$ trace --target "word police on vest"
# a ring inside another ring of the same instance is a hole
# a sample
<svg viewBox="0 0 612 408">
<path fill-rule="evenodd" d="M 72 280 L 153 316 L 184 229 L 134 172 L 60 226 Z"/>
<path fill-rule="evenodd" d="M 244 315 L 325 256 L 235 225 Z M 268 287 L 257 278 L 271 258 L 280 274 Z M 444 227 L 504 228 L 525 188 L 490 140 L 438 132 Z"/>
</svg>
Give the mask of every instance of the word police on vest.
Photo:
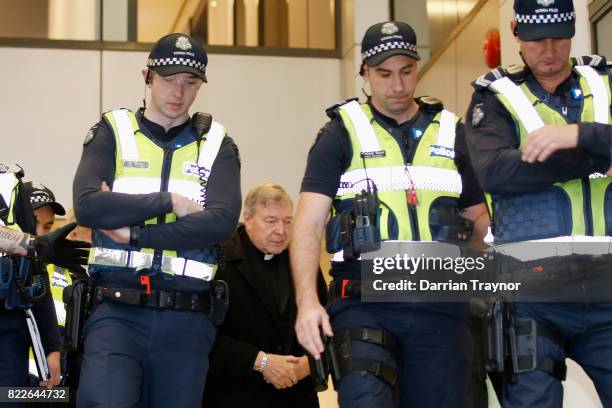
<svg viewBox="0 0 612 408">
<path fill-rule="evenodd" d="M 435 157 L 445 157 L 450 159 L 454 159 L 455 157 L 455 150 L 444 146 L 434 145 L 432 145 L 429 150 L 430 154 L 430 156 Z"/>
</svg>

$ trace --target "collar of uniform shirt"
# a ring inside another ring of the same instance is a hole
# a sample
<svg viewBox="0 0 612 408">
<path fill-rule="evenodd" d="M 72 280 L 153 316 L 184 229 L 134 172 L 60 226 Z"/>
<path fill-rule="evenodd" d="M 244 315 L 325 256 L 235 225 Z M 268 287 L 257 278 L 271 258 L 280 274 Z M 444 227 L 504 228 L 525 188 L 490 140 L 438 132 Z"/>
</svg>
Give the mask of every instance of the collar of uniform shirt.
<svg viewBox="0 0 612 408">
<path fill-rule="evenodd" d="M 163 142 L 167 142 L 171 140 L 178 135 L 184 130 L 186 126 L 190 124 L 190 120 L 188 120 L 182 124 L 171 128 L 166 132 L 164 128 L 160 125 L 146 118 L 143 114 L 139 112 L 138 117 L 151 133 L 153 136 Z"/>
<path fill-rule="evenodd" d="M 368 104 L 372 111 L 373 115 L 377 121 L 382 122 L 383 125 L 387 125 L 383 127 L 391 127 L 398 128 L 403 131 L 405 131 L 412 127 L 416 122 L 420 116 L 421 110 L 420 108 L 412 118 L 402 124 L 398 124 L 396 120 L 390 117 L 385 115 L 376 109 L 372 103 L 371 104 L 371 99 L 368 99 Z"/>
</svg>

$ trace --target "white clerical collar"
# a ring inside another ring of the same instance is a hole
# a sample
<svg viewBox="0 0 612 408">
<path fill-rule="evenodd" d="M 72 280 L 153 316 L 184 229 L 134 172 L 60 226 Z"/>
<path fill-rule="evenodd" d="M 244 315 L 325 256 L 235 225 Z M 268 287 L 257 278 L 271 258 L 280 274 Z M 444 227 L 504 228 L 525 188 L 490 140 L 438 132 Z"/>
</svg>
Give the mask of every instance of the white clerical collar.
<svg viewBox="0 0 612 408">
<path fill-rule="evenodd" d="M 271 260 L 274 256 L 274 254 L 264 254 L 264 260 L 267 261 Z"/>
</svg>

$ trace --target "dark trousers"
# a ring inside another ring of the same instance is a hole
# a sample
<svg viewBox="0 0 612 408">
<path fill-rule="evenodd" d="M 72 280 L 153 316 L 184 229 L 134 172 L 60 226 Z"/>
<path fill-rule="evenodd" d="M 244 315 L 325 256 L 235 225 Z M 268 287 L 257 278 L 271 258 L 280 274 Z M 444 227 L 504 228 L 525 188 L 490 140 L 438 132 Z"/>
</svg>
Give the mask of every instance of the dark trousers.
<svg viewBox="0 0 612 408">
<path fill-rule="evenodd" d="M 396 368 L 398 372 L 398 383 L 394 389 L 373 374 L 357 371 L 353 371 L 341 380 L 338 389 L 340 407 L 359 408 L 363 407 L 392 408 L 436 408 L 443 407 L 472 408 L 471 372 L 472 350 L 471 337 L 466 310 L 464 318 L 446 314 L 418 304 L 375 304 L 343 299 L 334 301 L 329 309 L 334 330 L 367 327 L 377 328 L 390 332 L 398 344 L 396 355 L 392 355 L 379 346 L 360 341 L 351 341 L 352 358 L 374 360 Z"/>
<path fill-rule="evenodd" d="M 200 407 L 208 367 L 208 356 L 214 341 L 215 331 L 208 314 L 195 312 L 135 307 L 108 302 L 104 302 L 97 306 L 84 328 L 84 351 L 77 400 L 77 407 L 171 407 L 175 408 Z"/>
<path fill-rule="evenodd" d="M 5 387 L 23 387 L 27 385 L 28 373 L 28 362 L 29 336 L 25 316 L 23 310 L 8 312 L 3 310 L 0 314 L 0 386 Z M 14 407 L 22 406 L 19 404 L 11 404 L 7 403 L 1 406 Z"/>
<path fill-rule="evenodd" d="M 550 357 L 561 362 L 567 357 L 579 363 L 592 380 L 605 408 L 612 408 L 612 303 L 520 303 L 514 305 L 515 315 L 534 318 L 538 325 L 545 325 L 558 331 L 568 342 L 567 349 L 545 337 L 537 337 L 537 355 Z M 505 385 L 503 407 L 561 408 L 563 400 L 563 390 L 561 382 L 546 372 L 539 370 L 519 374 L 515 383 Z"/>
</svg>

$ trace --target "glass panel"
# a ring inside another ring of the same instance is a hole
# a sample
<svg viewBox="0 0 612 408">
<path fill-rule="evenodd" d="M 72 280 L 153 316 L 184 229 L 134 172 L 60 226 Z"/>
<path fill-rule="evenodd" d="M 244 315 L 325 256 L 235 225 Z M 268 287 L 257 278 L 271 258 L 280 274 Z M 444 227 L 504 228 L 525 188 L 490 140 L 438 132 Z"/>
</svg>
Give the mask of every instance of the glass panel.
<svg viewBox="0 0 612 408">
<path fill-rule="evenodd" d="M 130 41 L 150 43 L 169 33 L 186 32 L 198 38 L 208 45 L 288 48 L 336 49 L 335 31 L 336 10 L 335 5 L 338 0 L 118 0 L 0 0 L 0 37 L 29 38 L 67 40 L 100 40 L 117 42 Z"/>
<path fill-rule="evenodd" d="M 430 54 L 435 52 L 444 42 L 453 30 L 467 15 L 479 1 L 477 0 L 393 0 L 395 19 L 409 24 L 414 28 L 417 35 L 418 49 L 422 65 L 429 58 Z"/>
<path fill-rule="evenodd" d="M 612 43 L 610 40 L 612 37 L 612 12 L 608 11 L 606 15 L 597 21 L 596 26 L 597 50 L 597 54 L 605 56 L 609 59 L 608 60 L 612 59 Z"/>
<path fill-rule="evenodd" d="M 99 1 L 95 0 L 0 0 L 0 37 L 34 38 L 41 39 L 76 40 L 96 40 L 99 36 L 99 27 L 97 23 L 99 12 Z"/>
</svg>

